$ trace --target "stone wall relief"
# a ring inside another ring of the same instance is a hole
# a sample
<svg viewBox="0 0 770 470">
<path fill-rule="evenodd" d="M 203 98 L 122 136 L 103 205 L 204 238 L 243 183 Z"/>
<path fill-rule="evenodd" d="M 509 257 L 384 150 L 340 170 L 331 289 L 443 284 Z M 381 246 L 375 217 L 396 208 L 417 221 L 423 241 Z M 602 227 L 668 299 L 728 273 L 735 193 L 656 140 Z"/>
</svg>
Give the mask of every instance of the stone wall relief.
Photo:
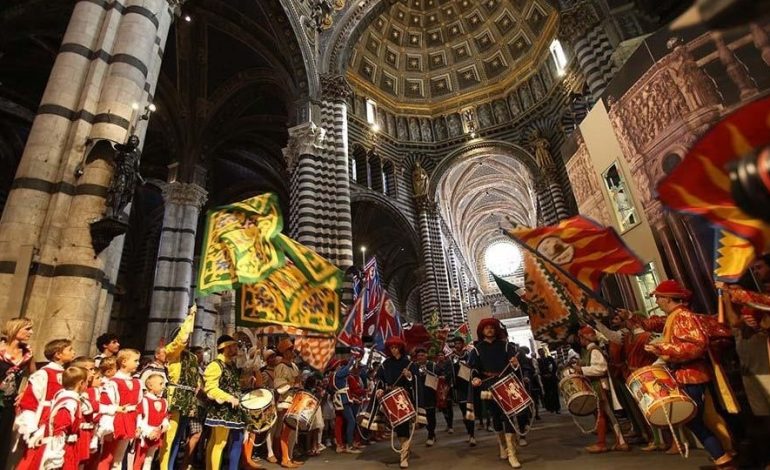
<svg viewBox="0 0 770 470">
<path fill-rule="evenodd" d="M 397 117 L 397 135 L 398 139 L 404 141 L 409 140 L 409 136 L 407 124 L 407 121 L 405 117 Z"/>
<path fill-rule="evenodd" d="M 518 90 L 523 111 L 531 107 L 533 103 L 532 99 L 532 95 L 527 81 L 521 85 L 521 86 Z"/>
<path fill-rule="evenodd" d="M 447 127 L 446 122 L 446 118 L 443 116 L 439 116 L 441 117 L 436 118 L 433 123 L 435 132 L 436 140 L 441 141 L 447 139 L 448 135 Z"/>
<path fill-rule="evenodd" d="M 493 107 L 496 123 L 501 124 L 510 121 L 511 117 L 510 112 L 506 104 L 505 100 L 499 99 L 493 102 Z"/>
<path fill-rule="evenodd" d="M 422 141 L 421 136 L 419 123 L 416 117 L 410 117 L 409 120 L 409 140 L 414 141 Z"/>
<path fill-rule="evenodd" d="M 452 137 L 457 137 L 463 135 L 463 127 L 462 122 L 460 116 L 456 113 L 448 115 L 447 119 L 449 134 Z"/>
<path fill-rule="evenodd" d="M 430 120 L 426 118 L 420 118 L 420 124 L 422 136 L 424 142 L 433 142 L 433 134 L 430 122 Z"/>
<path fill-rule="evenodd" d="M 508 97 L 508 104 L 512 117 L 512 118 L 516 118 L 521 112 L 521 107 L 519 99 L 517 92 L 513 91 Z"/>
<path fill-rule="evenodd" d="M 477 108 L 477 113 L 479 124 L 481 128 L 485 128 L 493 126 L 495 123 L 492 113 L 492 108 L 489 103 L 484 103 Z"/>
<path fill-rule="evenodd" d="M 539 102 L 545 95 L 542 83 L 538 75 L 534 75 L 530 81 L 532 90 L 534 97 L 535 102 Z"/>
</svg>

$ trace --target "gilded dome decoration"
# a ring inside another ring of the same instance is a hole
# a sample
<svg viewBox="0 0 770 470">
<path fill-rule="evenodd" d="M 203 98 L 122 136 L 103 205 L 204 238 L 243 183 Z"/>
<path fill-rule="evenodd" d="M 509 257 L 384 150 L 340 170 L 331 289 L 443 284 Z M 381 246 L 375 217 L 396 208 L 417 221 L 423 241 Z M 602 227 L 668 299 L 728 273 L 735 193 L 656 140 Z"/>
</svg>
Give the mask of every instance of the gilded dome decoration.
<svg viewBox="0 0 770 470">
<path fill-rule="evenodd" d="M 548 47 L 555 34 L 558 13 L 544 0 L 399 0 L 375 17 L 361 35 L 351 55 L 347 74 L 350 82 L 379 102 L 396 107 L 406 106 L 412 113 L 432 114 L 478 97 L 501 94 L 531 73 L 534 63 Z"/>
</svg>

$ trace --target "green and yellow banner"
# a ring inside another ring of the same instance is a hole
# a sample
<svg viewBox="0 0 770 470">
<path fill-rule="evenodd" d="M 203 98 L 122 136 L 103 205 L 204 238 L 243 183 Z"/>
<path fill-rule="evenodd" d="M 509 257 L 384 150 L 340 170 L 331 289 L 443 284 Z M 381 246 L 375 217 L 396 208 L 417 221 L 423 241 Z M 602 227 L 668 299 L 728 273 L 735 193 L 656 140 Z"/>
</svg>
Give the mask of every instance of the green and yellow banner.
<svg viewBox="0 0 770 470">
<path fill-rule="evenodd" d="M 282 234 L 283 222 L 276 195 L 268 193 L 210 211 L 207 217 L 201 267 L 198 280 L 198 295 L 203 296 L 230 289 L 238 289 L 236 324 L 247 327 L 278 325 L 333 335 L 338 331 L 340 312 L 339 292 L 342 282 L 342 272 L 331 263 L 310 249 Z"/>
</svg>

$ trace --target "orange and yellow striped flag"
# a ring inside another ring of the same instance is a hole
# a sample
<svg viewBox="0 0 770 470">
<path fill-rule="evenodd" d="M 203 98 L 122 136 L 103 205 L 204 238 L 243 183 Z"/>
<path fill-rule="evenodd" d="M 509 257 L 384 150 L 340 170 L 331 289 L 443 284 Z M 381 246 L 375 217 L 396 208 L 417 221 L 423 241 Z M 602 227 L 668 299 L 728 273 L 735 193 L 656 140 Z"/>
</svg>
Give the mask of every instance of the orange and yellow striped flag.
<svg viewBox="0 0 770 470">
<path fill-rule="evenodd" d="M 726 167 L 728 163 L 770 143 L 770 98 L 765 98 L 744 106 L 718 123 L 689 151 L 680 165 L 660 183 L 657 189 L 660 201 L 666 206 L 676 211 L 701 216 L 723 231 L 718 236 L 715 254 L 715 276 L 722 280 L 736 280 L 753 259 L 755 254 L 767 251 L 770 247 L 770 225 L 746 213 L 737 206 L 731 194 L 730 179 Z"/>
<path fill-rule="evenodd" d="M 558 266 L 576 280 L 594 291 L 598 291 L 603 274 L 640 274 L 644 269 L 644 264 L 623 242 L 613 228 L 604 227 L 589 219 L 582 216 L 576 216 L 565 220 L 554 226 L 547 226 L 534 228 L 516 227 L 506 231 L 507 235 L 541 257 Z"/>
</svg>

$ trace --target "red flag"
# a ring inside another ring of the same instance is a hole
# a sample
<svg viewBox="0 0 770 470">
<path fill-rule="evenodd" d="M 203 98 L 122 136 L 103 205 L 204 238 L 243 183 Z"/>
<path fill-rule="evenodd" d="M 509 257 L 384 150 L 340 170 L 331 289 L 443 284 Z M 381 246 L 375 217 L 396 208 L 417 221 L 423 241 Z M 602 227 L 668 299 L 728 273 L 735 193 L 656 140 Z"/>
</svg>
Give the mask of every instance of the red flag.
<svg viewBox="0 0 770 470">
<path fill-rule="evenodd" d="M 640 274 L 644 269 L 644 264 L 623 242 L 613 228 L 603 227 L 591 220 L 581 216 L 576 216 L 562 221 L 558 225 L 533 228 L 521 227 L 511 229 L 506 232 L 509 236 L 538 255 L 557 265 L 579 282 L 595 291 L 599 289 L 602 276 L 607 273 Z"/>
<path fill-rule="evenodd" d="M 365 295 L 359 295 L 351 309 L 344 325 L 337 338 L 339 343 L 349 347 L 363 347 L 363 341 L 362 339 L 364 327 L 364 319 Z"/>
<path fill-rule="evenodd" d="M 680 165 L 660 183 L 657 189 L 660 201 L 673 210 L 701 216 L 716 226 L 750 242 L 756 253 L 766 252 L 770 245 L 770 225 L 750 216 L 738 208 L 731 194 L 729 176 L 726 169 L 728 163 L 770 142 L 770 98 L 765 98 L 744 106 L 717 124 L 689 151 Z M 721 277 L 738 277 L 751 259 L 746 262 L 745 250 L 728 250 L 718 254 L 717 267 L 725 271 Z M 721 244 L 723 248 L 732 244 Z"/>
</svg>

